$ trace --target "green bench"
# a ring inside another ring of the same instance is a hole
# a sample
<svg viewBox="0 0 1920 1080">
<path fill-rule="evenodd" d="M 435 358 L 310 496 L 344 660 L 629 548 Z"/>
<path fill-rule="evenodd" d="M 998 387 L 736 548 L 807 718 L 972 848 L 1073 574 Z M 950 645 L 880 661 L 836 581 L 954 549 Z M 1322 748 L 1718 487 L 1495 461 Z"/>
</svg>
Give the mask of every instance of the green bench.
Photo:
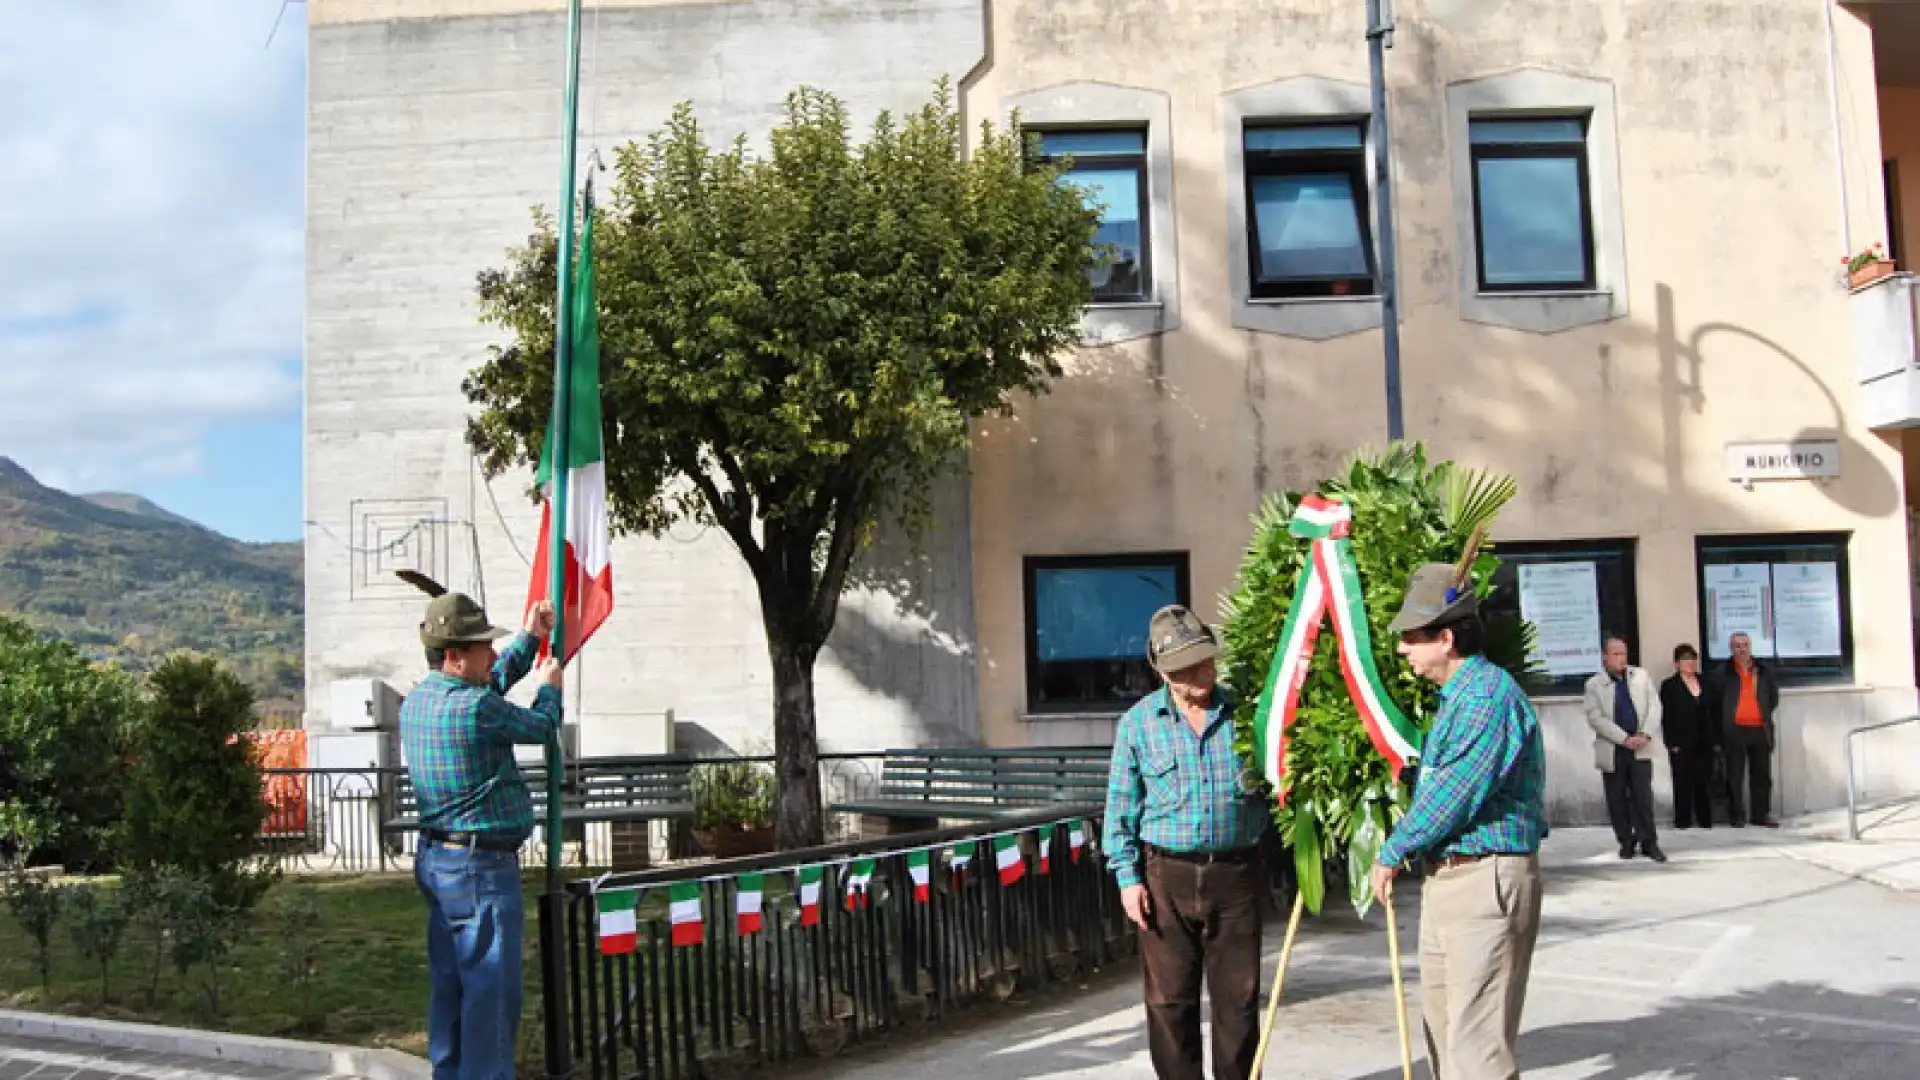
<svg viewBox="0 0 1920 1080">
<path fill-rule="evenodd" d="M 980 821 L 1049 806 L 1097 808 L 1105 801 L 1111 747 L 1072 747 L 1068 748 L 977 749 L 942 748 L 889 750 L 884 754 L 880 784 L 870 796 L 833 804 L 831 810 L 880 820 L 882 832 L 897 832 L 929 827 L 940 820 Z"/>
<path fill-rule="evenodd" d="M 697 760 L 684 754 L 640 757 L 585 759 L 563 767 L 562 820 L 565 825 L 687 820 L 695 817 L 691 772 Z M 417 799 L 409 773 L 399 770 L 395 779 L 394 812 L 382 827 L 388 833 L 413 832 L 420 828 Z M 547 793 L 544 768 L 522 768 L 540 823 L 547 819 Z"/>
</svg>

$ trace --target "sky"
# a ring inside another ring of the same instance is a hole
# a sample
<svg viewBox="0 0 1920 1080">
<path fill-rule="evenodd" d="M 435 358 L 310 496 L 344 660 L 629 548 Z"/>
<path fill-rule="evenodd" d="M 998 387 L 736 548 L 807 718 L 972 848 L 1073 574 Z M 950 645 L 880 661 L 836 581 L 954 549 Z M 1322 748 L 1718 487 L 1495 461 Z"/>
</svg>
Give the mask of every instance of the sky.
<svg viewBox="0 0 1920 1080">
<path fill-rule="evenodd" d="M 289 3 L 276 33 L 281 0 L 0 0 L 0 253 L 0 456 L 13 457 L 44 483 L 71 491 L 129 490 L 229 535 L 254 542 L 301 537 L 301 363 L 304 269 L 305 8 Z"/>
</svg>

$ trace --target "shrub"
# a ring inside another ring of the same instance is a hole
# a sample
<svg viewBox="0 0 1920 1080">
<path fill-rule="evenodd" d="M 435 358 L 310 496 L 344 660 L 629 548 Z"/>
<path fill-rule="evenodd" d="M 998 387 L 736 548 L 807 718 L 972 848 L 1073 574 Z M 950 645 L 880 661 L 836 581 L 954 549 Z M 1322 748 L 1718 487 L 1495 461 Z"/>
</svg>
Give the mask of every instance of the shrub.
<svg viewBox="0 0 1920 1080">
<path fill-rule="evenodd" d="M 747 830 L 772 826 L 774 818 L 775 781 L 772 770 L 758 763 L 740 759 L 700 764 L 693 769 L 691 783 L 695 812 L 695 827 L 704 830 L 728 829 Z"/>
<path fill-rule="evenodd" d="M 230 883 L 224 876 L 183 876 L 176 878 L 168 892 L 164 923 L 174 966 L 183 977 L 197 965 L 204 971 L 203 991 L 208 1012 L 216 1017 L 221 1011 L 220 967 L 252 929 L 246 909 L 237 902 L 241 898 L 228 891 Z"/>
<path fill-rule="evenodd" d="M 51 990 L 52 940 L 59 917 L 63 897 L 61 891 L 38 874 L 15 872 L 5 889 L 5 902 L 10 912 L 35 945 L 37 966 L 41 979 L 43 992 Z"/>
<path fill-rule="evenodd" d="M 94 886 L 75 886 L 69 888 L 64 906 L 68 914 L 70 931 L 76 950 L 84 959 L 99 964 L 101 977 L 101 1003 L 105 1003 L 110 995 L 111 966 L 121 951 L 132 915 L 123 897 L 113 897 Z"/>
<path fill-rule="evenodd" d="M 275 920 L 280 949 L 279 954 L 280 977 L 299 990 L 302 1025 L 309 1029 L 316 1028 L 318 1017 L 313 1008 L 312 992 L 321 958 L 319 929 L 322 923 L 322 911 L 315 891 L 310 885 L 288 892 L 276 905 Z"/>
</svg>

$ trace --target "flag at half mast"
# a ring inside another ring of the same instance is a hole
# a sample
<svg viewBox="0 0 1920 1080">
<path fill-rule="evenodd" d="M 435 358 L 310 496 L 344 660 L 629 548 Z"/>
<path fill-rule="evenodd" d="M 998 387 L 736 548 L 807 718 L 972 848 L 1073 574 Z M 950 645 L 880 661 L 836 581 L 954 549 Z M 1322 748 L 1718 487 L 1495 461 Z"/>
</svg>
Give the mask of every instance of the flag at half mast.
<svg viewBox="0 0 1920 1080">
<path fill-rule="evenodd" d="M 585 212 L 569 301 L 572 344 L 567 392 L 568 412 L 566 462 L 556 462 L 557 433 L 551 418 L 536 479 L 544 503 L 527 607 L 551 598 L 553 520 L 556 479 L 564 469 L 567 483 L 564 559 L 565 601 L 554 601 L 564 623 L 566 657 L 570 659 L 608 616 L 614 606 L 599 370 L 599 337 L 592 239 L 593 201 L 590 181 L 585 191 Z M 549 644 L 542 642 L 541 652 L 544 657 Z"/>
</svg>

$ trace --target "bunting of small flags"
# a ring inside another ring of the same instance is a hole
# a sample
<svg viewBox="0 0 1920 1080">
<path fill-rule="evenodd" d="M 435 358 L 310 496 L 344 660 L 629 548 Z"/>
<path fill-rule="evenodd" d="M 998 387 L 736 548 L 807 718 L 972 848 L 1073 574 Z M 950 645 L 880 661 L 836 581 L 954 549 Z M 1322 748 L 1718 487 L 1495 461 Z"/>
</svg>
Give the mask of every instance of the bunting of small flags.
<svg viewBox="0 0 1920 1080">
<path fill-rule="evenodd" d="M 701 906 L 701 890 L 698 881 L 673 883 L 669 890 L 672 944 L 676 946 L 689 946 L 704 942 L 704 927 Z"/>
<path fill-rule="evenodd" d="M 801 868 L 798 875 L 798 883 L 800 910 L 800 922 L 802 926 L 818 925 L 820 918 L 820 895 L 823 877 L 823 866 L 810 866 Z"/>
<path fill-rule="evenodd" d="M 637 949 L 637 911 L 638 893 L 631 890 L 600 892 L 595 895 L 600 953 L 608 956 L 634 953 Z"/>
<path fill-rule="evenodd" d="M 846 878 L 846 905 L 849 910 L 867 907 L 871 882 L 875 871 L 876 860 L 870 858 L 863 858 L 852 863 Z"/>
<path fill-rule="evenodd" d="M 1019 847 L 1020 839 L 1016 833 L 994 837 L 993 842 L 996 865 L 1000 882 L 1003 886 L 1012 884 L 1020 879 L 1024 874 L 1025 866 Z"/>
<path fill-rule="evenodd" d="M 1041 830 L 1038 841 L 1038 874 L 1045 875 L 1050 874 L 1050 853 L 1053 830 L 1050 826 Z"/>
<path fill-rule="evenodd" d="M 736 907 L 738 933 L 742 935 L 756 934 L 763 929 L 762 911 L 764 892 L 764 875 L 760 873 L 741 874 L 737 880 Z"/>
<path fill-rule="evenodd" d="M 961 844 L 950 849 L 950 866 L 956 889 L 963 885 L 966 870 L 973 858 L 972 844 Z"/>
<path fill-rule="evenodd" d="M 1070 860 L 1075 863 L 1079 862 L 1084 847 L 1086 843 L 1087 832 L 1086 823 L 1082 820 L 1074 820 L 1069 827 Z"/>
<path fill-rule="evenodd" d="M 931 869 L 930 851 L 926 848 L 908 852 L 906 859 L 907 869 L 913 884 L 913 895 L 916 902 L 927 903 L 930 899 Z"/>
</svg>

